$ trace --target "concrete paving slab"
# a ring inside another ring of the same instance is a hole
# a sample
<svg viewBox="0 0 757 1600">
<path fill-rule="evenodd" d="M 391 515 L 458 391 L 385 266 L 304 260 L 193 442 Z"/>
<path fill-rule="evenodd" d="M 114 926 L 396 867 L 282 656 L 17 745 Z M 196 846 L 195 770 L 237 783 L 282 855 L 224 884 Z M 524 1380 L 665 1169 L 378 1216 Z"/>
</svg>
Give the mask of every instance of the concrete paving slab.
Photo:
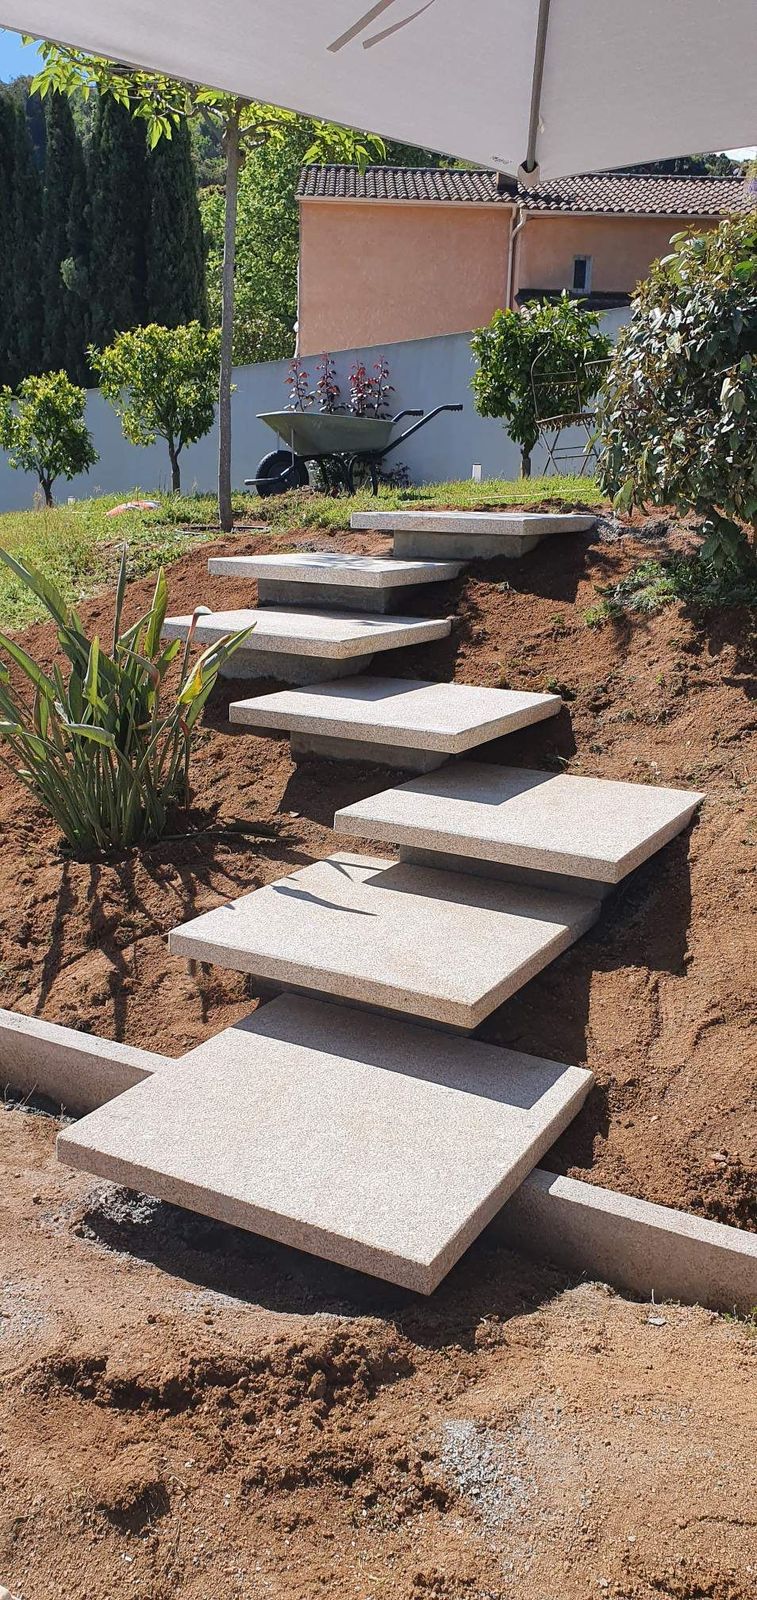
<svg viewBox="0 0 757 1600">
<path fill-rule="evenodd" d="M 586 531 L 595 525 L 595 516 L 578 513 L 558 514 L 531 512 L 452 511 L 417 510 L 356 513 L 351 520 L 352 528 L 392 533 L 395 556 L 407 559 L 440 559 L 444 557 L 463 560 L 518 557 L 530 551 L 543 539 L 554 535 Z"/>
<path fill-rule="evenodd" d="M 339 853 L 188 921 L 168 936 L 171 953 L 251 974 L 276 987 L 335 997 L 469 1031 L 579 937 L 595 921 L 600 907 L 594 900 L 378 859 Z"/>
<path fill-rule="evenodd" d="M 226 634 L 250 627 L 254 628 L 244 646 L 246 654 L 260 651 L 344 659 L 448 636 L 452 618 L 430 619 L 401 616 L 372 618 L 343 614 L 276 610 L 241 609 L 212 613 L 201 617 L 194 634 L 198 645 L 208 645 Z M 192 620 L 190 616 L 166 618 L 163 633 L 167 639 L 186 636 Z"/>
<path fill-rule="evenodd" d="M 585 531 L 593 527 L 596 520 L 595 515 L 578 513 L 558 513 L 434 510 L 396 510 L 355 513 L 351 516 L 351 528 L 355 530 L 371 530 L 392 533 L 399 531 L 486 535 L 505 538 L 512 536 L 544 536 L 560 533 Z"/>
<path fill-rule="evenodd" d="M 422 585 L 454 578 L 462 568 L 460 563 L 441 561 L 402 561 L 386 558 L 323 552 L 211 558 L 208 566 L 212 575 L 246 577 L 257 581 L 257 601 L 259 606 L 300 607 L 315 609 L 354 611 L 376 615 L 393 612 L 412 603 L 412 593 Z"/>
<path fill-rule="evenodd" d="M 322 586 L 331 585 L 378 590 L 452 579 L 460 573 L 461 563 L 440 561 L 403 561 L 395 558 L 342 554 L 334 552 L 294 552 L 281 554 L 216 557 L 209 558 L 208 565 L 210 575 L 249 578 L 253 580 L 277 580 L 282 582 Z"/>
<path fill-rule="evenodd" d="M 204 614 L 195 629 L 195 641 L 202 648 L 229 633 L 252 627 L 252 633 L 221 672 L 226 677 L 276 678 L 298 684 L 317 681 L 328 675 L 341 676 L 356 672 L 369 665 L 375 653 L 404 647 L 448 636 L 453 618 L 431 619 L 400 616 L 364 616 L 338 611 L 240 609 Z M 188 616 L 166 618 L 162 635 L 165 639 L 186 638 L 192 619 Z"/>
<path fill-rule="evenodd" d="M 473 1041 L 450 1038 L 413 1025 L 298 997 L 281 997 L 186 1055 L 173 1073 L 159 1073 L 59 1135 L 58 1155 L 65 1163 L 423 1293 L 430 1293 L 579 1110 L 593 1080 L 587 1071 Z"/>
<path fill-rule="evenodd" d="M 687 826 L 703 796 L 694 792 L 593 778 L 465 762 L 392 788 L 338 811 L 334 825 L 341 831 L 384 843 L 531 869 L 616 884 Z"/>
<path fill-rule="evenodd" d="M 231 722 L 256 728 L 285 730 L 293 735 L 307 735 L 375 746 L 456 755 L 559 712 L 563 703 L 558 695 L 494 689 L 472 685 L 386 678 L 370 676 L 348 684 L 323 682 L 298 692 L 288 690 L 232 703 L 228 711 Z"/>
</svg>

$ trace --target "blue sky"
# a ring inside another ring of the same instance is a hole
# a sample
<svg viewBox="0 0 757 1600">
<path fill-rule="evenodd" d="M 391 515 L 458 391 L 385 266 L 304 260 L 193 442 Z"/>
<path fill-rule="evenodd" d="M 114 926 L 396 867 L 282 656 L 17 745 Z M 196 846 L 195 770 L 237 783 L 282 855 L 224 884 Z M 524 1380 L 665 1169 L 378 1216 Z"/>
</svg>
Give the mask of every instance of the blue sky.
<svg viewBox="0 0 757 1600">
<path fill-rule="evenodd" d="M 24 46 L 19 35 L 0 27 L 0 82 L 7 82 L 22 74 L 30 74 L 36 71 L 38 58 L 35 45 Z M 757 147 L 728 153 L 738 157 L 757 157 Z"/>
<path fill-rule="evenodd" d="M 34 73 L 37 69 L 38 58 L 35 46 L 24 46 L 20 36 L 4 29 L 0 29 L 0 82 L 7 82 L 20 75 Z"/>
</svg>

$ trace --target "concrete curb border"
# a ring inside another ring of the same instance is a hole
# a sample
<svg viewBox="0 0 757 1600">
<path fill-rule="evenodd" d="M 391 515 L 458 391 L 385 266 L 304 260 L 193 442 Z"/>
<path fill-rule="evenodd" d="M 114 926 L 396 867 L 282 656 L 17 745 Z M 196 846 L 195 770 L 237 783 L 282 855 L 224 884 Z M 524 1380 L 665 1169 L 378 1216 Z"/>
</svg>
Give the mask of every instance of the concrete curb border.
<svg viewBox="0 0 757 1600">
<path fill-rule="evenodd" d="M 757 1235 L 536 1168 L 504 1206 L 486 1232 L 522 1254 L 552 1261 L 568 1269 L 655 1300 L 674 1299 L 728 1312 L 749 1313 L 757 1304 Z M 154 1072 L 178 1064 L 173 1059 L 0 1008 L 0 1084 L 22 1095 L 40 1094 L 70 1110 L 86 1114 Z"/>
<path fill-rule="evenodd" d="M 0 1088 L 22 1096 L 37 1095 L 46 1097 L 69 1111 L 84 1113 L 91 1111 L 133 1086 L 159 1068 L 171 1064 L 169 1059 L 150 1052 L 29 1016 L 0 1008 Z"/>
<path fill-rule="evenodd" d="M 750 1313 L 757 1305 L 757 1234 L 536 1168 L 491 1223 L 489 1231 L 515 1249 L 641 1295 L 645 1300 L 678 1300 L 728 1312 Z"/>
</svg>

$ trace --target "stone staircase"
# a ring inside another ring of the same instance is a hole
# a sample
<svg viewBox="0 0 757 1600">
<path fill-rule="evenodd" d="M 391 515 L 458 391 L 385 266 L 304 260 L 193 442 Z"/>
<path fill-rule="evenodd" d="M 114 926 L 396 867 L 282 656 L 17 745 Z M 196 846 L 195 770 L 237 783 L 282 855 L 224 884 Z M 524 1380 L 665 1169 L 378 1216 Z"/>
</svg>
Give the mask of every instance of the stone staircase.
<svg viewBox="0 0 757 1600">
<path fill-rule="evenodd" d="M 449 759 L 528 725 L 555 715 L 562 709 L 562 699 L 555 694 L 512 691 L 455 683 L 436 683 L 423 680 L 362 677 L 345 682 L 326 682 L 303 688 L 274 692 L 230 704 L 229 721 L 257 732 L 288 731 L 294 760 L 314 755 L 353 760 L 416 771 L 430 771 Z"/>
<path fill-rule="evenodd" d="M 320 552 L 210 558 L 210 574 L 249 578 L 258 585 L 258 604 L 255 608 L 205 613 L 196 628 L 197 643 L 209 644 L 228 632 L 251 626 L 253 633 L 222 671 L 236 678 L 272 678 L 299 685 L 351 676 L 369 667 L 378 653 L 446 637 L 454 619 L 417 617 L 396 609 L 424 587 L 456 577 L 467 559 L 504 553 L 519 555 L 550 534 L 584 530 L 593 525 L 593 517 L 531 514 L 375 512 L 352 516 L 352 528 L 393 532 L 393 556 L 377 557 Z M 166 639 L 186 638 L 192 617 L 167 617 L 163 631 Z M 434 548 L 429 556 L 401 547 L 408 540 L 413 544 L 430 540 Z M 335 739 L 345 739 L 344 732 L 334 732 Z"/>
<path fill-rule="evenodd" d="M 357 513 L 351 517 L 352 529 L 382 531 L 392 535 L 395 557 L 409 559 L 443 559 L 462 560 L 500 558 L 517 558 L 531 551 L 545 538 L 591 530 L 597 518 L 590 514 L 503 513 L 483 511 L 422 510 Z"/>
<path fill-rule="evenodd" d="M 169 935 L 175 955 L 249 974 L 270 999 L 250 1016 L 65 1130 L 58 1139 L 62 1161 L 420 1292 L 430 1292 L 568 1124 L 591 1087 L 592 1075 L 581 1068 L 524 1056 L 468 1037 L 493 1011 L 593 926 L 613 887 L 689 823 L 700 794 L 447 759 L 560 709 L 557 697 L 389 679 L 364 679 L 261 697 L 234 707 L 234 720 L 252 725 L 282 726 L 297 738 L 382 751 L 439 767 L 338 811 L 338 829 L 399 850 L 399 860 L 339 852 L 190 920 Z M 344 622 L 342 612 L 272 611 L 265 639 L 301 637 L 313 654 L 326 620 Z M 275 558 L 275 583 L 322 586 L 318 562 Z M 336 557 L 327 575 L 340 591 L 358 578 Z M 201 628 L 227 632 L 244 612 L 206 617 Z M 393 587 L 383 570 L 365 568 L 385 591 Z"/>
</svg>

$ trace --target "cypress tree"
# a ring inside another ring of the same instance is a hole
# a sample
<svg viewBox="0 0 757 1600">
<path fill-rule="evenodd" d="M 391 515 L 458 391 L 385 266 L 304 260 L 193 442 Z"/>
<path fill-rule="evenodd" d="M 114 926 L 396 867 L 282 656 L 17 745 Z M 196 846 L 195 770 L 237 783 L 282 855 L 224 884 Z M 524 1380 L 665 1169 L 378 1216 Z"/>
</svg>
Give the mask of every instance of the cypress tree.
<svg viewBox="0 0 757 1600">
<path fill-rule="evenodd" d="M 190 131 L 183 120 L 173 131 L 171 139 L 162 139 L 148 159 L 150 213 L 147 246 L 146 279 L 146 320 L 168 327 L 179 326 L 194 320 L 207 324 L 208 311 L 205 284 L 204 246 Z"/>
<path fill-rule="evenodd" d="M 14 327 L 14 246 L 13 231 L 15 144 L 15 118 L 13 106 L 7 94 L 0 91 L 0 384 L 15 385 L 17 374 L 14 353 L 15 334 Z"/>
<path fill-rule="evenodd" d="M 69 208 L 76 167 L 77 136 L 69 103 L 64 94 L 52 93 L 45 100 L 46 122 L 46 162 L 42 214 L 40 278 L 43 304 L 42 361 L 45 371 L 65 368 L 68 349 L 67 321 L 69 313 L 69 300 L 62 269 L 69 256 Z"/>
<path fill-rule="evenodd" d="M 91 221 L 92 239 L 90 265 L 91 311 L 91 339 L 101 349 L 111 343 L 115 334 L 144 323 L 146 311 L 145 280 L 145 238 L 149 213 L 147 189 L 147 158 L 144 122 L 133 118 L 129 109 L 105 94 L 98 104 L 94 125 L 91 166 Z"/>
<path fill-rule="evenodd" d="M 43 305 L 40 284 L 40 241 L 42 206 L 42 185 L 31 139 L 24 104 L 19 102 L 15 108 L 15 149 L 12 216 L 14 272 L 13 314 L 14 318 L 14 353 L 18 379 L 40 372 L 42 367 Z"/>
<path fill-rule="evenodd" d="M 67 233 L 68 255 L 61 268 L 66 294 L 67 319 L 64 367 L 73 382 L 82 386 L 92 381 L 87 352 L 90 335 L 90 320 L 91 248 L 89 180 L 87 166 L 81 140 L 77 138 L 74 154 L 71 189 L 69 199 Z"/>
</svg>

